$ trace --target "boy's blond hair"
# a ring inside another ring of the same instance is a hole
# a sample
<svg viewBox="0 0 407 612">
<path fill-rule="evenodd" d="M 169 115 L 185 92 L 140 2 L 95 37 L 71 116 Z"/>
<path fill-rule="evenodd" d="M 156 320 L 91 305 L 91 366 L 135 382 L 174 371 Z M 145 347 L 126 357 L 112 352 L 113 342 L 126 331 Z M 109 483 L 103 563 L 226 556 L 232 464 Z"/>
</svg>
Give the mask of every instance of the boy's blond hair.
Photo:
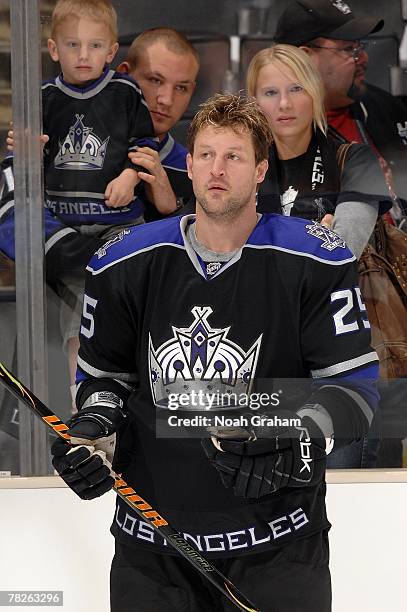
<svg viewBox="0 0 407 612">
<path fill-rule="evenodd" d="M 272 142 L 272 134 L 266 118 L 254 99 L 245 96 L 241 94 L 216 94 L 201 105 L 199 110 L 191 122 L 188 133 L 188 149 L 192 156 L 196 138 L 199 132 L 206 127 L 211 126 L 218 128 L 229 128 L 238 134 L 246 133 L 250 135 L 253 143 L 256 165 L 268 158 L 270 146 Z"/>
<path fill-rule="evenodd" d="M 289 69 L 301 85 L 311 98 L 313 103 L 313 124 L 326 134 L 327 130 L 327 122 L 324 107 L 324 90 L 323 83 L 318 71 L 307 53 L 301 49 L 294 46 L 283 44 L 275 44 L 258 52 L 253 58 L 249 65 L 246 78 L 247 90 L 250 96 L 256 95 L 258 77 L 261 69 L 267 65 L 276 63 L 284 69 Z"/>
<path fill-rule="evenodd" d="M 55 39 L 58 29 L 65 20 L 71 17 L 84 18 L 92 19 L 97 22 L 101 22 L 108 26 L 112 38 L 112 42 L 116 42 L 118 37 L 117 16 L 116 12 L 109 0 L 58 0 L 52 13 L 51 32 L 51 38 Z"/>
</svg>

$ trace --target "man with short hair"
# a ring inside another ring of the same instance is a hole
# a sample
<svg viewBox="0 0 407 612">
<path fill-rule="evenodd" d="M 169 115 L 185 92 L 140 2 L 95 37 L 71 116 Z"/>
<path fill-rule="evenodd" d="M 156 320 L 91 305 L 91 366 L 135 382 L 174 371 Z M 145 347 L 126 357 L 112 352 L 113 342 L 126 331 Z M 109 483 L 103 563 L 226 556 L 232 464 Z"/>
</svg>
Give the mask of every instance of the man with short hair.
<svg viewBox="0 0 407 612">
<path fill-rule="evenodd" d="M 187 164 L 197 203 L 195 214 L 134 227 L 89 262 L 77 375 L 77 404 L 80 412 L 69 421 L 72 446 L 60 438 L 52 447 L 54 468 L 83 500 L 98 497 L 113 487 L 112 467 L 207 557 L 262 611 L 331 612 L 331 596 L 325 500 L 325 455 L 334 445 L 340 447 L 366 434 L 376 403 L 377 354 L 369 347 L 369 324 L 365 318 L 355 272 L 355 257 L 337 235 L 303 219 L 256 212 L 256 192 L 267 171 L 271 134 L 268 122 L 253 100 L 230 94 L 218 94 L 201 106 L 189 129 Z M 183 610 L 193 612 L 230 609 L 220 595 L 119 498 L 111 530 L 117 542 L 111 575 L 111 611 L 126 612 L 140 612 Z M 302 379 L 307 393 L 290 395 L 293 379 Z M 246 408 L 243 415 L 230 410 L 230 396 Z M 236 415 L 236 428 L 222 427 L 223 418 Z M 206 419 L 203 427 L 192 422 L 197 415 Z"/>
<path fill-rule="evenodd" d="M 172 202 L 174 210 L 183 206 L 192 195 L 192 185 L 187 175 L 186 160 L 187 149 L 175 141 L 169 132 L 183 116 L 189 104 L 196 85 L 196 79 L 199 68 L 199 56 L 196 50 L 184 35 L 171 28 L 153 28 L 144 32 L 135 38 L 128 51 L 127 59 L 118 66 L 117 70 L 128 74 L 136 80 L 142 90 L 153 122 L 155 134 L 159 139 L 158 152 L 148 147 L 141 148 L 131 158 L 134 163 L 145 167 L 148 173 L 138 173 L 146 185 L 145 192 L 147 197 L 145 215 L 147 221 L 157 219 L 162 217 L 152 203 L 157 201 Z"/>
<path fill-rule="evenodd" d="M 276 42 L 290 44 L 301 47 L 311 56 L 323 79 L 326 94 L 325 103 L 330 132 L 342 141 L 354 141 L 369 144 L 380 159 L 389 189 L 395 202 L 391 212 L 397 223 L 406 211 L 407 192 L 406 168 L 407 164 L 407 106 L 389 93 L 364 81 L 368 58 L 366 43 L 362 39 L 381 30 L 384 22 L 373 17 L 355 14 L 347 2 L 340 0 L 295 0 L 288 5 L 278 21 L 274 38 Z"/>
</svg>

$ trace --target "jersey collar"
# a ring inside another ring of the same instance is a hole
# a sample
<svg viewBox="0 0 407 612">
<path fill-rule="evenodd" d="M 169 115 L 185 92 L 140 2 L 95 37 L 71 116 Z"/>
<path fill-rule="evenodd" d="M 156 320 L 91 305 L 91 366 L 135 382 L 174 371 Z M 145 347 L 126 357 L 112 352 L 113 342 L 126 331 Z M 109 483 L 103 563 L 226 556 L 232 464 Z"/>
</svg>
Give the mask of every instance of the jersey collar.
<svg viewBox="0 0 407 612">
<path fill-rule="evenodd" d="M 115 73 L 113 70 L 106 68 L 98 79 L 94 80 L 88 85 L 82 88 L 65 82 L 61 73 L 55 80 L 55 85 L 64 93 L 71 97 L 79 99 L 87 99 L 94 96 L 104 89 L 106 85 L 110 82 Z"/>
<path fill-rule="evenodd" d="M 238 250 L 236 252 L 234 256 L 214 274 L 210 276 L 207 276 L 202 268 L 202 266 L 200 258 L 193 248 L 186 236 L 186 227 L 190 224 L 196 222 L 196 215 L 194 214 L 183 216 L 180 221 L 180 229 L 186 252 L 192 264 L 199 275 L 209 282 L 220 276 L 222 274 L 229 268 L 238 262 L 242 255 L 244 245 Z M 253 231 L 255 231 L 261 219 L 262 215 L 258 213 L 258 221 Z"/>
</svg>

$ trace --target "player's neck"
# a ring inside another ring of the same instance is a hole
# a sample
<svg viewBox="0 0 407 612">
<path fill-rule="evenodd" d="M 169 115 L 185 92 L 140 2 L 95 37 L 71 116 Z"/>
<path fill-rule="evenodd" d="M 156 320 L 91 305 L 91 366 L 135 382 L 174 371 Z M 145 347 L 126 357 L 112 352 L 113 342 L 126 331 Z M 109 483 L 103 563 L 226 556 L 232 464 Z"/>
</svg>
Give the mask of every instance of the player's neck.
<svg viewBox="0 0 407 612">
<path fill-rule="evenodd" d="M 196 220 L 196 237 L 199 242 L 209 250 L 214 252 L 221 253 L 231 252 L 240 248 L 245 244 L 257 223 L 258 217 L 255 207 L 248 207 L 244 210 L 240 212 L 238 217 L 234 219 L 208 216 L 197 203 Z"/>
</svg>

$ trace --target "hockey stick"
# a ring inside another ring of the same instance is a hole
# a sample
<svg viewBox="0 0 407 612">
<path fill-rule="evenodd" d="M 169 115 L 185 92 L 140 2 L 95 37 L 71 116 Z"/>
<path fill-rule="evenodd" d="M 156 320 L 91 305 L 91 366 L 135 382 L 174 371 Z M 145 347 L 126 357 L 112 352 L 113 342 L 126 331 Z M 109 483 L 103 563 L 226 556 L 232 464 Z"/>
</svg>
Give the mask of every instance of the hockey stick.
<svg viewBox="0 0 407 612">
<path fill-rule="evenodd" d="M 233 584 L 194 548 L 156 511 L 132 488 L 118 475 L 113 474 L 115 481 L 114 488 L 118 496 L 126 502 L 139 516 L 156 530 L 169 544 L 201 573 L 240 610 L 248 612 L 260 612 Z M 26 387 L 8 371 L 0 361 L 0 380 L 15 397 L 23 402 L 55 432 L 62 438 L 69 442 L 71 436 L 67 433 L 68 427 L 61 420 Z"/>
</svg>

